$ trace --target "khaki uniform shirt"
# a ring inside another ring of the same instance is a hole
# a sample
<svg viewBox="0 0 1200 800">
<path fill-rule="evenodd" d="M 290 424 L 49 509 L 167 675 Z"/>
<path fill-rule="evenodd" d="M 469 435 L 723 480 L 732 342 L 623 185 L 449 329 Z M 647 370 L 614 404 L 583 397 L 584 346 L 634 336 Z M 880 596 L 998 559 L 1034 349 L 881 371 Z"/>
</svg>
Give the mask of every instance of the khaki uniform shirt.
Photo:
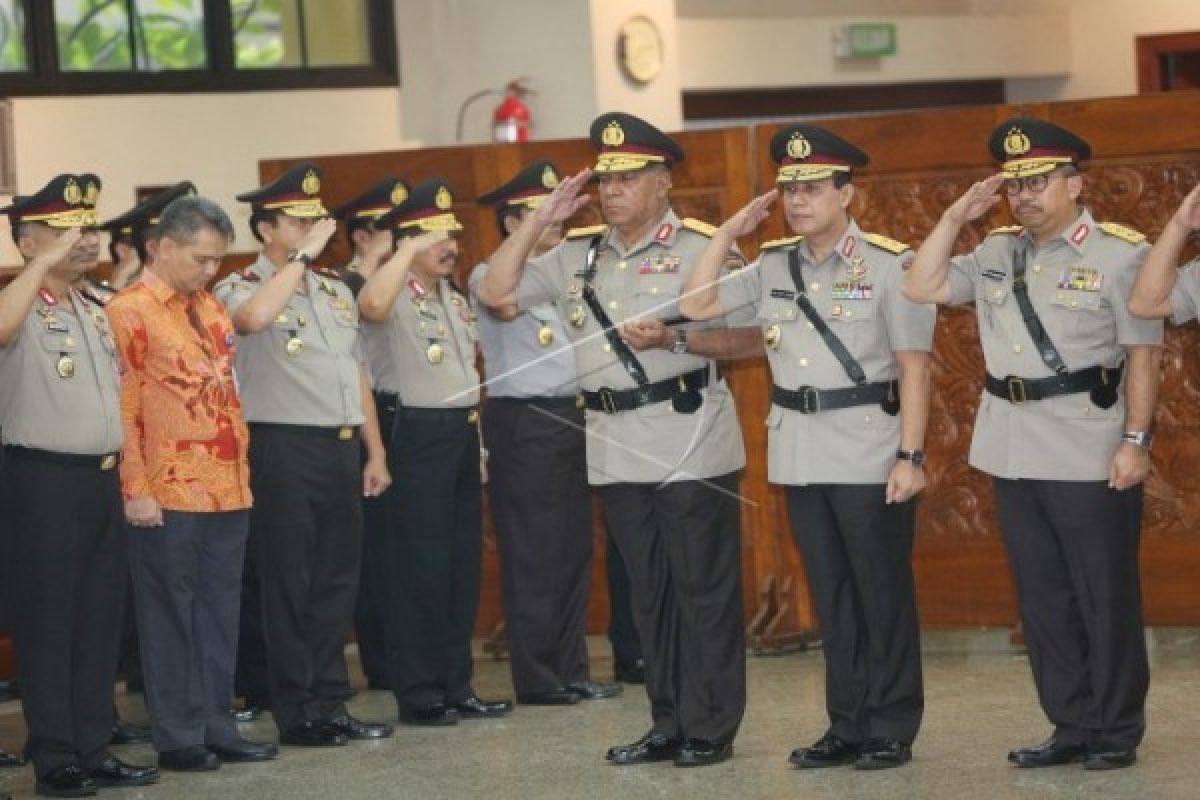
<svg viewBox="0 0 1200 800">
<path fill-rule="evenodd" d="M 1042 360 L 1025 325 L 1012 290 L 1012 264 L 1017 248 L 1026 248 L 1026 277 L 1030 299 L 1047 333 L 1069 370 L 1076 371 L 1095 365 L 1113 368 L 1123 362 L 1125 346 L 1162 344 L 1162 321 L 1137 319 L 1128 312 L 1127 303 L 1138 268 L 1149 249 L 1140 234 L 1118 226 L 1096 222 L 1086 210 L 1062 234 L 1039 248 L 1021 228 L 1003 228 L 994 232 L 970 254 L 953 258 L 949 275 L 952 304 L 975 303 L 986 370 L 997 378 L 1012 376 L 1035 379 L 1054 375 Z M 1123 384 L 1117 402 L 1107 410 L 1094 405 L 1086 392 L 1015 404 L 984 391 L 979 407 L 969 459 L 972 466 L 997 477 L 1015 479 L 1106 481 L 1111 458 L 1119 445 L 1124 426 L 1125 405 Z"/>
<path fill-rule="evenodd" d="M 767 354 L 774 384 L 791 391 L 805 385 L 825 389 L 853 387 L 853 381 L 797 304 L 795 287 L 788 268 L 788 251 L 797 246 L 806 289 L 813 306 L 862 367 L 869 383 L 899 378 L 895 351 L 931 351 L 936 312 L 933 307 L 909 303 L 900 292 L 904 271 L 914 255 L 906 245 L 862 232 L 852 220 L 831 254 L 817 265 L 807 244 L 795 237 L 764 248 L 757 262 L 718 286 L 723 309 L 751 303 L 768 339 Z M 900 444 L 900 416 L 887 415 L 878 404 L 806 414 L 772 405 L 768 418 L 768 478 L 773 483 L 793 485 L 816 483 L 884 483 L 896 460 L 895 454 Z"/>
<path fill-rule="evenodd" d="M 257 334 L 239 334 L 235 365 L 246 422 L 332 427 L 360 425 L 364 422 L 360 368 L 365 361 L 357 309 L 349 289 L 339 280 L 307 270 L 303 279 L 306 292 L 296 291 L 285 308 L 267 328 Z M 233 319 L 239 307 L 277 270 L 263 254 L 247 270 L 229 275 L 215 286 L 214 293 Z"/>
<path fill-rule="evenodd" d="M 669 400 L 614 414 L 590 410 L 586 411 L 589 482 L 594 485 L 706 479 L 734 472 L 744 466 L 744 448 L 732 397 L 723 379 L 702 390 L 703 405 L 693 414 L 677 413 Z M 614 325 L 637 316 L 666 320 L 679 315 L 677 300 L 683 281 L 709 243 L 708 236 L 687 228 L 670 209 L 644 239 L 626 248 L 615 231 L 606 229 L 596 259 L 595 291 Z M 591 235 L 567 239 L 525 267 L 517 292 L 519 309 L 528 310 L 548 301 L 557 303 L 573 342 L 580 385 L 585 391 L 634 389 L 637 384 L 621 365 L 582 296 L 583 278 Z M 714 365 L 704 357 L 655 349 L 636 354 L 651 383 Z M 719 327 L 722 321 L 696 327 Z"/>
<path fill-rule="evenodd" d="M 119 373 L 115 343 L 103 308 L 73 290 L 59 302 L 43 290 L 34 301 L 32 309 L 15 338 L 7 346 L 0 346 L 0 424 L 5 444 L 79 455 L 100 455 L 120 451 L 124 440 L 121 420 Z"/>
<path fill-rule="evenodd" d="M 411 274 L 394 302 L 388 318 L 380 323 L 367 322 L 363 330 L 376 391 L 396 393 L 404 406 L 423 408 L 458 408 L 476 406 L 479 401 L 479 376 L 475 366 L 477 338 L 475 316 L 466 298 L 443 278 L 433 290 L 426 290 Z"/>
<path fill-rule="evenodd" d="M 579 387 L 574 352 L 566 325 L 555 303 L 546 302 L 526 311 L 510 321 L 502 320 L 481 309 L 478 322 L 481 347 L 483 351 L 489 397 L 569 397 L 578 393 Z M 471 292 L 475 295 L 488 267 L 485 262 L 474 269 L 470 278 Z"/>
<path fill-rule="evenodd" d="M 1181 325 L 1200 316 L 1200 257 L 1197 257 L 1179 271 L 1177 281 L 1170 295 L 1171 315 L 1172 322 L 1177 325 Z"/>
</svg>

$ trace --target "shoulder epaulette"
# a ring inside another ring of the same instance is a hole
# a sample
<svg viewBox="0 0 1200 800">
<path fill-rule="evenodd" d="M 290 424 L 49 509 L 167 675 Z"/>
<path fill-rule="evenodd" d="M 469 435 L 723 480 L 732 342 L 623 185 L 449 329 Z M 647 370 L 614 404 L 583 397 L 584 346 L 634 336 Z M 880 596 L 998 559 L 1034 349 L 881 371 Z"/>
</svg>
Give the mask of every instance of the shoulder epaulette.
<svg viewBox="0 0 1200 800">
<path fill-rule="evenodd" d="M 776 239 L 765 242 L 760 246 L 760 250 L 764 250 L 777 249 L 797 244 L 805 238 L 801 235 L 795 236 Z"/>
<path fill-rule="evenodd" d="M 238 272 L 237 275 L 243 279 L 250 282 L 261 282 L 261 277 L 248 266 Z"/>
<path fill-rule="evenodd" d="M 904 243 L 879 234 L 871 233 L 864 233 L 864 240 L 876 247 L 897 255 L 911 249 L 908 245 Z"/>
<path fill-rule="evenodd" d="M 1004 226 L 995 228 L 988 232 L 987 236 L 998 235 L 1015 235 L 1019 233 L 1023 230 L 1023 226 L 1017 225 L 1012 225 L 1010 226 Z"/>
<path fill-rule="evenodd" d="M 608 230 L 608 226 L 603 224 L 576 228 L 571 229 L 567 231 L 564 238 L 569 239 L 575 239 L 604 234 Z"/>
<path fill-rule="evenodd" d="M 1110 235 L 1123 240 L 1131 244 L 1139 244 L 1146 241 L 1146 236 L 1139 231 L 1117 223 L 1105 222 L 1100 222 L 1097 227 L 1104 232 Z"/>
<path fill-rule="evenodd" d="M 681 226 L 686 229 L 702 235 L 708 238 L 712 238 L 715 234 L 717 229 L 716 227 L 697 218 L 684 218 L 681 222 Z"/>
</svg>

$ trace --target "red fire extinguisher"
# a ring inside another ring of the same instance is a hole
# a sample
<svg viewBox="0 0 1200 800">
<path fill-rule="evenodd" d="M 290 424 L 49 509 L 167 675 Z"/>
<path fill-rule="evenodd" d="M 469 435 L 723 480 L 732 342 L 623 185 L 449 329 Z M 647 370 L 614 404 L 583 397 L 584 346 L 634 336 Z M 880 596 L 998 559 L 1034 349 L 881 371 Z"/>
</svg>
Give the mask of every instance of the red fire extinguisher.
<svg viewBox="0 0 1200 800">
<path fill-rule="evenodd" d="M 532 118 L 531 111 L 522 98 L 534 93 L 523 84 L 523 79 L 518 79 L 506 84 L 504 97 L 493 113 L 493 140 L 497 142 L 525 142 L 529 140 Z"/>
</svg>

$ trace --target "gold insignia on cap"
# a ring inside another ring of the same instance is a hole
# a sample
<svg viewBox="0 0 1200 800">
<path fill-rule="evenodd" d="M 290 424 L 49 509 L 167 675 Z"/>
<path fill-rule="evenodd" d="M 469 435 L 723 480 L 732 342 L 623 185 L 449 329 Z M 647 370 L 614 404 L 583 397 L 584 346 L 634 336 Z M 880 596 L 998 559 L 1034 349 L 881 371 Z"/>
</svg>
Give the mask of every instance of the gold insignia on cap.
<svg viewBox="0 0 1200 800">
<path fill-rule="evenodd" d="M 604 145 L 610 147 L 618 147 L 624 143 L 625 139 L 625 133 L 619 121 L 613 120 L 606 126 L 601 135 L 601 140 Z"/>
<path fill-rule="evenodd" d="M 404 203 L 408 196 L 408 193 L 407 189 L 403 183 L 397 181 L 390 194 L 390 200 L 393 205 L 400 205 Z"/>
<path fill-rule="evenodd" d="M 310 169 L 305 176 L 300 187 L 304 193 L 308 195 L 315 195 L 319 193 L 321 185 L 321 181 L 316 171 Z"/>
<path fill-rule="evenodd" d="M 79 203 L 82 198 L 82 192 L 77 182 L 72 177 L 68 182 L 64 190 L 63 197 L 68 204 L 74 205 Z"/>
<path fill-rule="evenodd" d="M 435 203 L 437 207 L 442 210 L 447 210 L 451 208 L 453 204 L 453 199 L 451 193 L 445 186 L 440 186 L 435 197 Z"/>
<path fill-rule="evenodd" d="M 812 145 L 803 134 L 796 132 L 789 140 L 787 144 L 786 151 L 789 156 L 795 159 L 804 159 L 810 156 L 812 152 Z"/>
<path fill-rule="evenodd" d="M 1005 137 L 1003 143 L 1003 147 L 1006 154 L 1010 156 L 1019 156 L 1028 152 L 1032 146 L 1029 138 L 1019 127 L 1013 126 Z"/>
<path fill-rule="evenodd" d="M 84 192 L 83 199 L 84 204 L 91 206 L 96 205 L 99 193 L 99 187 L 95 182 L 89 181 L 86 185 Z"/>
<path fill-rule="evenodd" d="M 548 165 L 544 168 L 541 178 L 543 187 L 549 189 L 554 189 L 559 183 L 559 178 L 552 166 Z"/>
</svg>

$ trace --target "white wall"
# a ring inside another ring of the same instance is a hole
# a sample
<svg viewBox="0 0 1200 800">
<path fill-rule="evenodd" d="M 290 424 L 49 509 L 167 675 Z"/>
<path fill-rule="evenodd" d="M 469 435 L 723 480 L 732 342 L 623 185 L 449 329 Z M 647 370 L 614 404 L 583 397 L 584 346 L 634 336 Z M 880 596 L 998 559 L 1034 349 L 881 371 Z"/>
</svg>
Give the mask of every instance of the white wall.
<svg viewBox="0 0 1200 800">
<path fill-rule="evenodd" d="M 386 89 L 320 90 L 214 94 L 14 98 L 13 105 L 15 154 L 18 192 L 33 192 L 58 173 L 92 171 L 100 175 L 104 185 L 98 210 L 103 220 L 134 206 L 135 187 L 162 185 L 192 179 L 201 193 L 220 203 L 232 215 L 239 235 L 234 250 L 254 250 L 254 245 L 244 225 L 249 209 L 233 200 L 236 194 L 258 185 L 258 161 L 266 158 L 396 149 L 407 145 L 402 133 L 398 88 Z M 20 260 L 7 235 L 0 237 L 0 265 L 13 265 Z"/>
</svg>

